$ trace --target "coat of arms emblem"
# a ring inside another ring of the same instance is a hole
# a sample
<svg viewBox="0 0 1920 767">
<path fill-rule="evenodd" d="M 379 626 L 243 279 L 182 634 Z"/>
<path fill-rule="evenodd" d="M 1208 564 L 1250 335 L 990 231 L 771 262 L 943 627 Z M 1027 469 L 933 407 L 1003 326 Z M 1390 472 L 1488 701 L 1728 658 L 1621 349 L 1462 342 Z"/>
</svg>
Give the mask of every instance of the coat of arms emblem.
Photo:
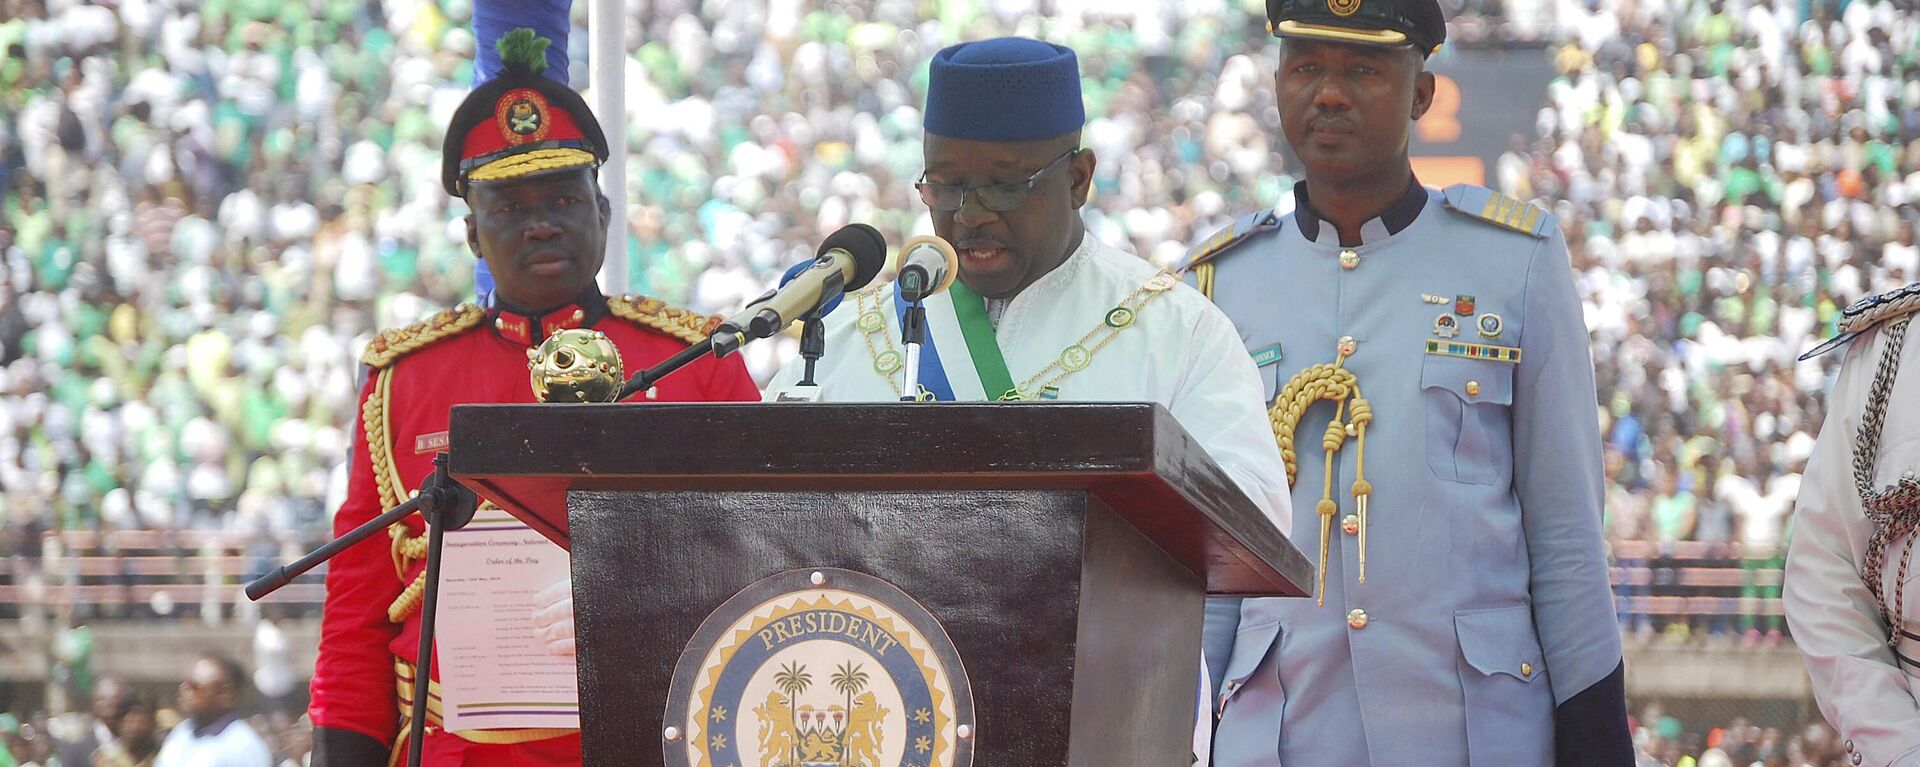
<svg viewBox="0 0 1920 767">
<path fill-rule="evenodd" d="M 759 762 L 770 767 L 867 767 L 880 764 L 882 748 L 886 739 L 885 720 L 894 711 L 879 703 L 875 693 L 865 689 L 870 679 L 862 664 L 848 662 L 840 664 L 827 680 L 836 691 L 844 695 L 845 705 L 834 702 L 798 704 L 814 683 L 813 675 L 806 665 L 796 662 L 786 664 L 773 676 L 777 690 L 769 692 L 765 701 L 753 709 L 758 729 Z"/>
<path fill-rule="evenodd" d="M 853 571 L 825 569 L 782 573 L 749 586 L 720 607 L 700 628 L 677 665 L 665 723 L 676 728 L 665 744 L 667 764 L 688 767 L 952 767 L 972 764 L 972 697 L 959 658 L 938 622 L 910 597 L 884 581 Z"/>
</svg>

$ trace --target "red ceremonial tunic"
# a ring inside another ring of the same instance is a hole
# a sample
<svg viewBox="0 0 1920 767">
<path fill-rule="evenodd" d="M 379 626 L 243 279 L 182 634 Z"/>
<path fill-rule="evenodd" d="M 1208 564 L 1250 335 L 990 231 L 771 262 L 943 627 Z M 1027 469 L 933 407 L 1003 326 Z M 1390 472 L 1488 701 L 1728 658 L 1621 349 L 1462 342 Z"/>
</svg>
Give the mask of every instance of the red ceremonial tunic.
<svg viewBox="0 0 1920 767">
<path fill-rule="evenodd" d="M 352 452 L 347 499 L 333 521 L 338 536 L 404 501 L 431 471 L 434 454 L 445 449 L 451 407 L 462 403 L 535 403 L 529 380 L 528 349 L 561 328 L 588 327 L 605 333 L 619 349 L 628 376 L 685 349 L 692 340 L 706 337 L 716 319 L 645 299 L 601 299 L 596 295 L 537 318 L 465 305 L 404 329 L 385 331 L 370 343 L 362 361 L 369 365 Z M 375 535 L 330 561 L 320 646 L 312 687 L 311 719 L 314 725 L 358 732 L 392 745 L 394 758 L 403 761 L 406 737 L 401 695 L 410 696 L 419 629 L 417 581 L 424 570 L 425 534 L 418 514 L 383 535 Z M 438 699 L 430 699 L 423 765 L 448 766 L 580 765 L 581 748 L 578 730 L 484 730 L 449 733 L 439 727 Z M 652 394 L 657 401 L 755 401 L 760 395 L 738 357 L 720 360 L 708 357 L 662 380 Z M 627 401 L 646 402 L 644 393 Z"/>
</svg>

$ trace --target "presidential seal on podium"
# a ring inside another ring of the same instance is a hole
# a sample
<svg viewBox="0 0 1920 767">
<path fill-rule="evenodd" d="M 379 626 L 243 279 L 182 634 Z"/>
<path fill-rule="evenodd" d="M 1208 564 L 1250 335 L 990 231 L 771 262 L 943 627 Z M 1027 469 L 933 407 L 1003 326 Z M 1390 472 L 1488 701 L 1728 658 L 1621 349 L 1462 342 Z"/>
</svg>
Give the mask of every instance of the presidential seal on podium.
<svg viewBox="0 0 1920 767">
<path fill-rule="evenodd" d="M 847 569 L 790 570 L 755 582 L 728 600 L 705 620 L 677 663 L 662 731 L 667 764 L 688 767 L 962 767 L 972 763 L 974 739 L 971 691 L 956 651 L 938 621 L 906 593 L 878 578 Z"/>
</svg>

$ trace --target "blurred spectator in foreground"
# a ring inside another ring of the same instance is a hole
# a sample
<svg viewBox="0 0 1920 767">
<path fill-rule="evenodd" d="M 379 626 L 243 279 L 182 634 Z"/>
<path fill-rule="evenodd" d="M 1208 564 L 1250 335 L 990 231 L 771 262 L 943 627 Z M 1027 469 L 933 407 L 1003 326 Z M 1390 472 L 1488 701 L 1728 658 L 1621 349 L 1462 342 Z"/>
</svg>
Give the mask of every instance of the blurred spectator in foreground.
<svg viewBox="0 0 1920 767">
<path fill-rule="evenodd" d="M 155 703 L 152 697 L 143 692 L 131 695 L 110 728 L 113 737 L 100 746 L 90 762 L 68 762 L 62 759 L 62 765 L 91 765 L 95 767 L 154 767 L 160 747 Z"/>
<path fill-rule="evenodd" d="M 119 678 L 104 676 L 93 682 L 89 711 L 58 718 L 50 723 L 53 728 L 52 734 L 58 744 L 56 752 L 62 765 L 87 765 L 92 763 L 95 751 L 114 739 L 113 728 L 124 713 L 131 700 L 131 692 Z"/>
<path fill-rule="evenodd" d="M 249 724 L 234 715 L 248 675 L 237 662 L 225 657 L 208 654 L 195 659 L 179 689 L 179 705 L 186 718 L 176 726 L 166 739 L 155 762 L 156 767 L 273 767 L 271 753 L 266 743 Z"/>
</svg>

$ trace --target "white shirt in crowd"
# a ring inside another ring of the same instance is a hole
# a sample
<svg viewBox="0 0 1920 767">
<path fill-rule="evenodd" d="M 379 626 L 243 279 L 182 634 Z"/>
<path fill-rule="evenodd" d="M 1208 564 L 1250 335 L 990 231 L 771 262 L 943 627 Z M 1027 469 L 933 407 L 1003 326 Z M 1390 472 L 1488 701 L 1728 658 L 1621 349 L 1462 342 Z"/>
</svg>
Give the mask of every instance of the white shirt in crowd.
<svg viewBox="0 0 1920 767">
<path fill-rule="evenodd" d="M 229 714 L 201 728 L 191 719 L 183 721 L 174 728 L 162 745 L 155 762 L 155 767 L 272 767 L 272 754 L 265 741 L 245 722 Z"/>
</svg>

